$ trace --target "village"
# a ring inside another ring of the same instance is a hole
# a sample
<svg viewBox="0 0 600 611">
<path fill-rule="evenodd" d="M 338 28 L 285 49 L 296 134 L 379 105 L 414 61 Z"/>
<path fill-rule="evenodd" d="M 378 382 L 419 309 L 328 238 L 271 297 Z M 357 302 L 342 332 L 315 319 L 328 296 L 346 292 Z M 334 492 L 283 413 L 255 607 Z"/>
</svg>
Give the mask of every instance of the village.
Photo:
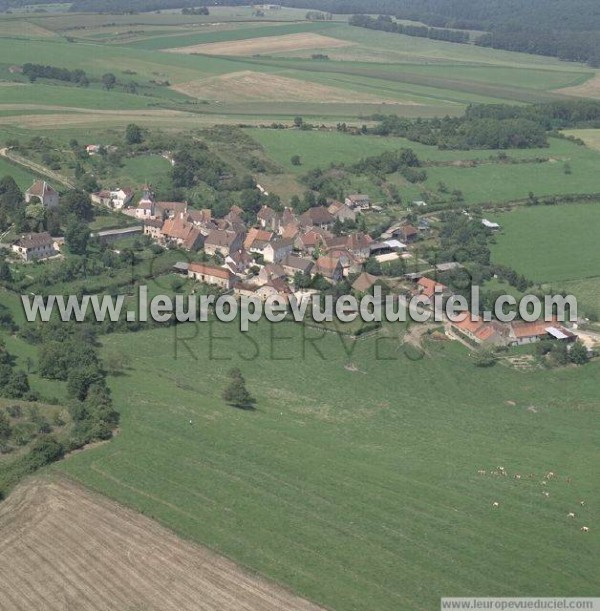
<svg viewBox="0 0 600 611">
<path fill-rule="evenodd" d="M 355 229 L 362 215 L 377 209 L 366 194 L 350 194 L 342 201 L 329 200 L 327 206 L 313 206 L 300 215 L 288 206 L 278 211 L 264 204 L 250 221 L 241 208 L 233 206 L 223 218 L 214 218 L 211 208 L 196 209 L 181 201 L 158 201 L 149 185 L 143 185 L 139 200 L 134 201 L 135 190 L 129 187 L 98 191 L 89 196 L 96 206 L 121 213 L 138 222 L 134 225 L 97 232 L 92 236 L 108 244 L 130 237 L 143 236 L 162 247 L 190 253 L 195 260 L 178 261 L 172 271 L 197 282 L 237 296 L 256 297 L 263 301 L 276 295 L 286 301 L 293 295 L 299 300 L 308 300 L 345 281 L 355 296 L 371 295 L 375 286 L 395 291 L 401 300 L 420 295 L 432 299 L 437 292 L 445 299 L 452 297 L 452 291 L 436 277 L 438 273 L 461 267 L 457 262 L 445 262 L 432 266 L 415 252 L 413 246 L 430 233 L 429 219 L 421 215 L 414 224 L 405 220 L 392 224 L 375 239 L 365 231 Z M 577 340 L 576 332 L 557 322 L 523 322 L 503 323 L 466 314 L 457 320 L 445 319 L 446 338 L 464 343 L 469 348 L 525 345 L 546 340 L 569 343 Z M 25 262 L 42 261 L 62 256 L 64 238 L 51 236 L 48 232 L 23 234 L 12 245 L 13 254 Z M 37 201 L 48 209 L 59 205 L 59 193 L 46 181 L 38 180 L 25 192 L 25 203 Z M 382 275 L 380 266 L 400 261 L 402 273 L 393 278 Z M 499 225 L 483 218 L 481 222 L 489 231 L 498 231 Z M 412 204 L 421 209 L 426 207 L 426 202 L 418 201 Z"/>
</svg>

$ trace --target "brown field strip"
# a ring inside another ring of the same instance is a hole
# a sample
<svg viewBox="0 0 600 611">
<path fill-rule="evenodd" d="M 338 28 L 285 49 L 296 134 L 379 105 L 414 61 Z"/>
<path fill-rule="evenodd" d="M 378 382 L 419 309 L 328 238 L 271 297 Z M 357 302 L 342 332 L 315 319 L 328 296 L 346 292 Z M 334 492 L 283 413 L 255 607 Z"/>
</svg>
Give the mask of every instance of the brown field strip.
<svg viewBox="0 0 600 611">
<path fill-rule="evenodd" d="M 558 89 L 556 90 L 558 93 L 581 97 L 593 98 L 596 99 L 600 98 L 600 74 L 596 74 L 594 77 L 579 85 Z"/>
<path fill-rule="evenodd" d="M 351 46 L 357 43 L 312 33 L 298 33 L 279 36 L 273 36 L 214 43 L 208 43 L 168 49 L 164 50 L 172 53 L 240 56 L 247 56 L 303 50 L 337 48 Z"/>
<path fill-rule="evenodd" d="M 378 96 L 325 85 L 269 73 L 262 73 L 248 70 L 230 73 L 221 76 L 191 81 L 174 85 L 172 89 L 189 96 L 204 99 L 224 101 L 256 100 L 296 102 L 383 103 L 396 103 L 393 99 L 386 99 Z"/>
<path fill-rule="evenodd" d="M 35 479 L 21 484 L 0 506 L 0 608 L 18 611 L 63 611 L 67 609 L 82 611 L 122 611 L 127 610 L 166 611 L 317 611 L 321 608 L 260 577 L 246 571 L 231 561 L 207 549 L 183 540 L 152 520 L 64 479 L 55 480 Z"/>
</svg>

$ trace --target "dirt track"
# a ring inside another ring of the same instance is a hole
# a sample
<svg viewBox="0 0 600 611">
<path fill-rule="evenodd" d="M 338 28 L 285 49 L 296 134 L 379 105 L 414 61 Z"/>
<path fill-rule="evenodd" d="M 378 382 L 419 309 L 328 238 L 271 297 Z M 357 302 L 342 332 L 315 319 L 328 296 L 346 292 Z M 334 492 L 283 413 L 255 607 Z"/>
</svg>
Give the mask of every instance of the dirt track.
<svg viewBox="0 0 600 611">
<path fill-rule="evenodd" d="M 215 611 L 317 611 L 321 608 L 295 596 L 280 587 L 247 572 L 232 562 L 206 549 L 183 540 L 150 519 L 66 480 L 35 479 L 21 485 L 0 506 L 0 609 L 14 611 Z"/>
</svg>

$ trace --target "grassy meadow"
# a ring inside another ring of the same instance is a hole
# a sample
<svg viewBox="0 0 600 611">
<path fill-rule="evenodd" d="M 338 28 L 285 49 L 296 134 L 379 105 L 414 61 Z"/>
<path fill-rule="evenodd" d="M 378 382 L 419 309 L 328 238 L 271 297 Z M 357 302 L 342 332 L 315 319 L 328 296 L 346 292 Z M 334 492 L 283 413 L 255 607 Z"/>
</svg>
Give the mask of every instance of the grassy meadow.
<svg viewBox="0 0 600 611">
<path fill-rule="evenodd" d="M 502 225 L 502 233 L 497 236 L 492 252 L 495 259 L 516 269 L 527 277 L 537 282 L 561 282 L 578 278 L 583 279 L 600 275 L 600 254 L 596 246 L 597 229 L 600 224 L 600 203 L 548 206 L 522 207 L 507 213 L 495 213 L 492 218 Z"/>
<path fill-rule="evenodd" d="M 598 493 L 593 472 L 596 445 L 597 362 L 584 368 L 523 373 L 501 366 L 477 371 L 461 345 L 443 343 L 428 346 L 431 356 L 417 361 L 406 358 L 394 332 L 389 339 L 342 344 L 340 338 L 289 324 L 270 326 L 265 323 L 240 336 L 234 325 L 185 325 L 176 330 L 162 330 L 103 338 L 104 351 L 123 353 L 131 367 L 110 382 L 122 417 L 120 433 L 110 444 L 72 457 L 57 466 L 80 481 L 163 522 L 183 536 L 201 542 L 291 587 L 301 594 L 338 610 L 433 609 L 441 595 L 529 595 L 542 589 L 546 595 L 593 595 L 599 583 L 595 568 L 600 546 L 596 532 L 584 537 L 577 526 L 598 520 Z M 224 406 L 220 394 L 231 366 L 240 366 L 258 403 L 253 413 Z M 522 480 L 477 475 L 478 469 L 494 469 L 497 464 L 524 475 Z M 559 474 L 544 499 L 540 479 L 550 469 Z M 566 513 L 575 507 L 577 523 L 567 521 Z"/>
</svg>

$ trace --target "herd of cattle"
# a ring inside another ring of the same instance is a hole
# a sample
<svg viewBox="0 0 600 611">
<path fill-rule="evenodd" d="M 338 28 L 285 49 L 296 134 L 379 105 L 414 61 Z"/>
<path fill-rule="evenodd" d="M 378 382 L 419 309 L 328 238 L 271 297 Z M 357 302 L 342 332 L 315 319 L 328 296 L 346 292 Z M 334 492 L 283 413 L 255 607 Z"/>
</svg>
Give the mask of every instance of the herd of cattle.
<svg viewBox="0 0 600 611">
<path fill-rule="evenodd" d="M 484 469 L 479 469 L 477 473 L 481 476 L 485 476 L 489 475 L 495 477 L 508 477 L 508 473 L 504 466 L 498 466 L 496 469 L 488 471 Z M 558 479 L 558 476 L 552 471 L 548 471 L 543 477 L 540 483 L 542 486 L 546 486 L 548 482 L 554 479 Z M 532 480 L 536 478 L 535 474 L 531 473 L 527 476 L 523 476 L 519 473 L 513 473 L 513 479 L 520 480 L 526 477 L 526 478 Z M 501 504 L 497 501 L 492 501 L 492 509 L 499 509 Z M 575 512 L 571 511 L 567 513 L 567 517 L 571 519 L 577 518 Z M 550 493 L 544 489 L 541 494 L 546 498 L 550 498 Z M 589 532 L 589 527 L 584 525 L 579 529 L 585 533 Z M 566 476 L 565 481 L 567 484 L 571 484 L 571 478 Z M 580 500 L 579 503 L 582 508 L 585 504 L 585 500 Z"/>
</svg>

